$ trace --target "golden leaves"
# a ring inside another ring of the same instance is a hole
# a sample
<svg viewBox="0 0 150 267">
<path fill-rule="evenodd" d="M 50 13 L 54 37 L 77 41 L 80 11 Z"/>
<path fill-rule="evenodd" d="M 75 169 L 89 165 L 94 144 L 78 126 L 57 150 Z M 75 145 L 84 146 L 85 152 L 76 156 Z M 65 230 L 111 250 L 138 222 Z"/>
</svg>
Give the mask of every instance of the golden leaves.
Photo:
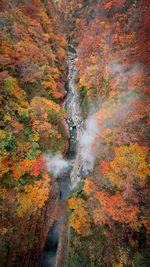
<svg viewBox="0 0 150 267">
<path fill-rule="evenodd" d="M 72 198 L 68 200 L 69 208 L 72 209 L 75 207 L 76 203 L 76 199 L 74 198 Z"/>
<path fill-rule="evenodd" d="M 59 112 L 60 111 L 60 107 L 58 103 L 57 105 L 54 101 L 46 99 L 47 98 L 41 98 L 41 102 L 45 103 L 47 105 L 46 109 L 51 109 L 55 111 L 55 112 Z"/>
<path fill-rule="evenodd" d="M 84 188 L 83 188 L 85 193 L 86 193 L 87 196 L 91 195 L 95 190 L 95 187 L 93 181 L 92 181 L 88 179 L 86 179 L 84 184 Z"/>
<path fill-rule="evenodd" d="M 27 108 L 23 108 L 20 106 L 19 105 L 18 110 L 19 115 L 27 118 L 29 117 L 29 109 Z"/>
<path fill-rule="evenodd" d="M 48 199 L 51 188 L 49 182 L 50 184 L 50 179 L 47 173 L 43 173 L 42 178 L 43 176 L 42 180 L 35 181 L 33 185 L 26 185 L 24 188 L 25 193 L 19 193 L 19 196 L 18 201 L 19 205 L 17 211 L 19 217 L 25 216 L 23 215 L 26 213 L 31 214 L 37 210 L 38 208 L 42 208 L 44 205 L 46 200 Z"/>
<path fill-rule="evenodd" d="M 75 229 L 77 233 L 83 235 L 81 236 L 85 236 L 89 235 L 89 232 L 90 222 L 88 218 L 88 214 L 86 210 L 84 205 L 84 201 L 82 199 L 78 199 L 72 198 L 68 200 L 69 208 L 74 210 L 70 218 L 70 225 Z"/>
<path fill-rule="evenodd" d="M 139 183 L 142 187 L 145 183 L 145 179 L 150 172 L 146 162 L 146 158 L 148 153 L 148 149 L 145 147 L 140 146 L 138 143 L 132 144 L 132 143 L 128 146 L 124 146 L 118 147 L 114 149 L 115 153 L 115 159 L 112 161 L 107 165 L 103 165 L 103 167 L 100 171 L 105 174 L 110 180 L 112 182 L 117 184 L 122 183 L 120 184 L 125 184 L 125 182 L 130 181 L 133 183 Z"/>
</svg>

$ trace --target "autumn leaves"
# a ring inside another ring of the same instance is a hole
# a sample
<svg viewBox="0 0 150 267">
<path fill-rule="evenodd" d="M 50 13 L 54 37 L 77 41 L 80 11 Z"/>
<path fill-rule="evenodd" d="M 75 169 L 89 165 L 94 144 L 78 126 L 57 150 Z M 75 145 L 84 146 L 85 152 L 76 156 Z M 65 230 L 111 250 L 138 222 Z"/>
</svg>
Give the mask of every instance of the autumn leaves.
<svg viewBox="0 0 150 267">
<path fill-rule="evenodd" d="M 36 224 L 30 230 L 30 217 L 35 216 L 37 221 L 41 219 L 42 209 L 49 198 L 51 189 L 50 179 L 46 171 L 43 153 L 48 149 L 62 152 L 66 151 L 66 142 L 67 138 L 60 124 L 60 119 L 64 119 L 66 115 L 65 109 L 61 108 L 60 104 L 66 93 L 64 87 L 67 74 L 67 47 L 65 38 L 61 33 L 56 21 L 56 17 L 53 7 L 53 1 L 37 1 L 33 0 L 29 1 L 4 1 L 0 4 L 2 8 L 0 12 L 0 34 L 1 38 L 0 47 L 0 90 L 1 94 L 0 99 L 0 144 L 0 157 L 1 181 L 0 198 L 2 201 L 0 208 L 0 233 L 4 226 L 9 234 L 10 241 L 14 233 L 18 233 L 17 222 L 25 223 L 32 237 L 32 244 L 37 240 L 35 231 Z M 22 230 L 22 235 L 25 243 L 30 243 L 29 239 Z M 7 223 L 2 214 L 6 213 Z M 7 253 L 2 257 L 6 262 Z M 7 250 L 9 242 L 6 242 L 6 246 L 4 250 Z M 17 256 L 16 247 L 13 253 Z M 8 196 L 13 196 L 10 201 Z M 0 257 L 0 262 L 4 261 Z M 22 237 L 18 235 L 18 239 Z"/>
<path fill-rule="evenodd" d="M 148 153 L 148 148 L 141 146 L 137 143 L 133 144 L 131 142 L 129 146 L 124 146 L 118 147 L 114 149 L 115 155 L 115 159 L 108 164 L 106 161 L 101 163 L 102 166 L 101 173 L 105 174 L 109 179 L 112 184 L 114 184 L 120 187 L 126 187 L 128 183 L 130 186 L 138 184 L 142 186 L 144 186 L 145 185 L 147 176 L 150 172 L 148 165 L 146 161 Z"/>
<path fill-rule="evenodd" d="M 99 134 L 95 139 L 92 146 L 91 154 L 96 155 L 96 160 L 93 172 L 85 181 L 82 189 L 79 194 L 74 193 L 69 202 L 69 207 L 72 213 L 70 217 L 70 224 L 79 235 L 86 237 L 91 236 L 96 240 L 95 232 L 102 226 L 107 236 L 111 230 L 114 235 L 118 227 L 125 237 L 125 229 L 131 233 L 140 232 L 144 224 L 145 230 L 149 233 L 148 221 L 150 212 L 146 202 L 149 201 L 149 177 L 150 173 L 149 164 L 149 143 L 148 139 L 149 119 L 149 103 L 147 62 L 148 56 L 147 41 L 141 49 L 142 40 L 147 40 L 147 29 L 148 27 L 147 20 L 149 12 L 145 1 L 134 4 L 127 1 L 110 1 L 96 2 L 95 14 L 94 18 L 89 19 L 86 26 L 84 23 L 83 14 L 79 7 L 79 2 L 76 4 L 74 18 L 80 14 L 80 20 L 75 20 L 75 25 L 84 25 L 84 32 L 79 31 L 78 28 L 73 29 L 71 36 L 75 36 L 79 32 L 78 39 L 79 44 L 78 53 L 78 60 L 76 64 L 78 68 L 78 74 L 76 78 L 78 93 L 79 91 L 83 113 L 86 118 L 91 102 L 96 106 L 97 98 L 101 105 L 97 110 L 94 118 L 100 129 Z M 90 0 L 84 11 L 86 15 L 88 7 L 89 9 L 88 16 L 93 5 Z M 69 5 L 64 16 L 69 17 Z M 137 19 L 137 14 L 143 14 L 144 17 Z M 118 243 L 121 238 L 121 233 L 119 234 Z M 144 37 L 139 41 L 139 35 Z M 85 227 L 82 226 L 82 220 L 85 224 Z M 110 239 L 110 246 L 112 246 Z"/>
<path fill-rule="evenodd" d="M 9 7 L 6 3 L 5 10 L 0 15 L 3 19 L 3 24 L 1 28 L 1 33 L 2 41 L 0 45 L 1 56 L 0 61 L 2 71 L 0 75 L 1 103 L 1 127 L 0 136 L 2 143 L 2 147 L 0 162 L 2 172 L 1 177 L 5 174 L 10 178 L 9 186 L 13 186 L 14 183 L 17 182 L 15 187 L 17 191 L 24 191 L 23 186 L 30 185 L 34 187 L 32 179 L 40 181 L 41 184 L 43 180 L 42 173 L 45 173 L 45 164 L 42 154 L 44 149 L 60 150 L 63 152 L 65 148 L 66 137 L 62 138 L 63 133 L 63 129 L 59 125 L 60 118 L 64 118 L 66 114 L 65 110 L 60 108 L 60 102 L 65 95 L 65 91 L 63 87 L 66 73 L 66 42 L 65 38 L 60 32 L 57 26 L 53 10 L 52 2 L 50 1 L 45 5 L 39 1 L 30 1 L 27 3 L 23 3 L 18 6 L 12 4 Z M 47 8 L 50 10 L 51 18 L 47 15 Z M 61 139 L 60 145 L 56 142 Z M 19 183 L 22 179 L 23 184 Z M 10 23 L 10 29 L 7 28 Z M 37 190 L 40 190 L 40 184 Z"/>
</svg>

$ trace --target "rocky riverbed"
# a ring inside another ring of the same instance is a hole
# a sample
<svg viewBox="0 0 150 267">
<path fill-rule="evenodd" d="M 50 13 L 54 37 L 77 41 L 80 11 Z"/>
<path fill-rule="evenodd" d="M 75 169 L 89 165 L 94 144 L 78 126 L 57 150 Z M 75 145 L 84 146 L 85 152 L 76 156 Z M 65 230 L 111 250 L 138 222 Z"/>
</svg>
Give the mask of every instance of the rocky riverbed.
<svg viewBox="0 0 150 267">
<path fill-rule="evenodd" d="M 70 131 L 73 131 L 73 128 L 76 128 L 76 155 L 75 159 L 73 163 L 73 166 L 70 177 L 71 181 L 71 189 L 74 189 L 77 185 L 78 183 L 81 179 L 81 166 L 80 145 L 79 141 L 80 141 L 83 125 L 83 120 L 81 112 L 79 97 L 76 88 L 76 84 L 75 77 L 77 73 L 77 70 L 76 63 L 78 59 L 77 56 L 77 50 L 75 50 L 70 44 L 70 51 L 68 57 L 68 61 L 69 71 L 68 80 L 69 94 L 68 92 L 66 107 L 67 105 L 68 114 L 69 118 L 67 120 L 68 125 L 69 123 Z"/>
<path fill-rule="evenodd" d="M 64 223 L 66 220 L 65 216 L 69 216 L 66 212 L 67 206 L 66 208 L 67 202 L 65 205 L 65 199 L 69 196 L 72 189 L 76 187 L 81 178 L 80 168 L 80 148 L 79 143 L 83 121 L 82 120 L 81 111 L 79 102 L 79 98 L 76 89 L 76 83 L 74 78 L 77 73 L 76 60 L 77 62 L 77 52 L 72 45 L 69 44 L 68 61 L 68 66 L 69 70 L 67 83 L 66 84 L 67 94 L 66 99 L 63 105 L 66 107 L 68 114 L 66 121 L 65 128 L 66 126 L 66 132 L 69 138 L 69 149 L 67 155 L 67 159 L 72 161 L 72 166 L 66 172 L 66 173 L 58 177 L 57 176 L 57 180 L 59 185 L 60 195 L 60 199 L 59 201 L 62 206 L 62 213 L 58 222 L 51 227 L 49 231 L 40 263 L 39 267 L 51 267 L 58 266 L 62 258 L 61 254 L 67 254 L 69 243 L 69 225 L 65 227 L 67 227 L 65 231 L 59 230 L 63 228 Z M 66 245 L 62 244 L 62 239 L 63 241 L 65 237 Z M 60 250 L 61 252 L 63 247 L 64 252 L 60 254 Z"/>
</svg>

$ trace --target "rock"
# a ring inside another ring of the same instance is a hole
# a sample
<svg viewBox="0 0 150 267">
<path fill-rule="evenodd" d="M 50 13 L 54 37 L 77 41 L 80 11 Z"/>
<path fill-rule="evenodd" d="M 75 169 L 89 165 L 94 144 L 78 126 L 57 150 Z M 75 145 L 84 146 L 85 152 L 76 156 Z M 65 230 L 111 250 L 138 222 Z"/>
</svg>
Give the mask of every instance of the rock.
<svg viewBox="0 0 150 267">
<path fill-rule="evenodd" d="M 59 122 L 60 125 L 67 137 L 70 138 L 69 127 L 65 120 L 66 119 L 60 119 Z"/>
</svg>

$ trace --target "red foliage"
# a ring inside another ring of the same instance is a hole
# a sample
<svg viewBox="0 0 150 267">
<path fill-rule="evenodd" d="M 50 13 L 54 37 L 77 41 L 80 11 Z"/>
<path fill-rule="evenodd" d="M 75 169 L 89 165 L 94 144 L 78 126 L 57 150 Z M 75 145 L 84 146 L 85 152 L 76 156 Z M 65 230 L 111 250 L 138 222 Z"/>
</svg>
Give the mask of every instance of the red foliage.
<svg viewBox="0 0 150 267">
<path fill-rule="evenodd" d="M 104 160 L 101 164 L 101 165 L 103 169 L 101 169 L 102 174 L 104 169 L 105 170 L 109 168 L 109 166 L 107 162 L 105 161 Z"/>
<path fill-rule="evenodd" d="M 105 6 L 105 9 L 110 9 L 112 5 L 112 2 L 108 2 Z"/>
<path fill-rule="evenodd" d="M 110 221 L 109 217 L 110 217 L 114 220 L 118 221 L 121 223 L 126 223 L 134 227 L 135 224 L 137 224 L 137 215 L 139 211 L 139 209 L 138 207 L 127 202 L 124 199 L 120 193 L 116 193 L 115 195 L 111 196 L 110 195 L 108 192 L 105 191 L 95 192 L 95 198 L 98 199 L 100 205 L 100 209 L 98 209 L 94 211 L 94 215 L 96 223 L 108 222 Z"/>
<path fill-rule="evenodd" d="M 32 175 L 37 176 L 41 173 L 40 172 L 44 170 L 46 166 L 46 162 L 43 156 L 41 155 L 36 161 L 33 165 L 33 171 L 29 174 Z"/>
</svg>

